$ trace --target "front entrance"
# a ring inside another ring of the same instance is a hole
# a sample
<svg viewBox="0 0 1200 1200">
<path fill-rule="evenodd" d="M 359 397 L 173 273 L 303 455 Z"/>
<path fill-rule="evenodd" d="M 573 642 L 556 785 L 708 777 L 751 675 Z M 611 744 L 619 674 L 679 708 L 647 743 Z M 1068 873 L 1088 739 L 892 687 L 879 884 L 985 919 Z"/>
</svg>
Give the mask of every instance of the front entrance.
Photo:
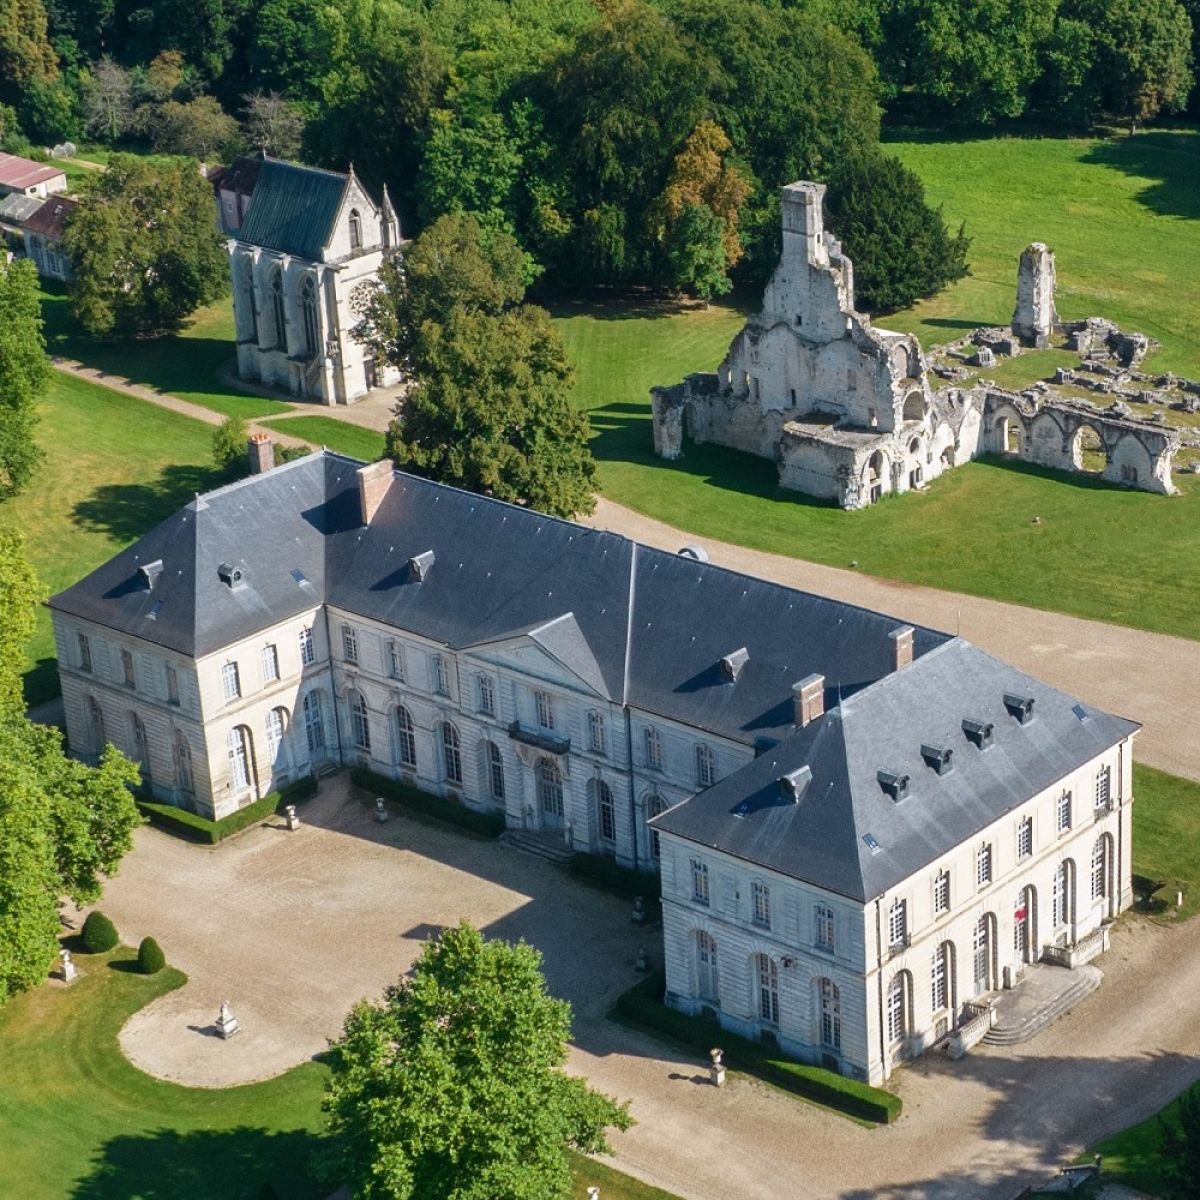
<svg viewBox="0 0 1200 1200">
<path fill-rule="evenodd" d="M 564 798 L 561 772 L 555 762 L 548 758 L 541 758 L 535 769 L 538 800 L 542 827 L 550 829 L 563 829 L 565 821 Z"/>
</svg>

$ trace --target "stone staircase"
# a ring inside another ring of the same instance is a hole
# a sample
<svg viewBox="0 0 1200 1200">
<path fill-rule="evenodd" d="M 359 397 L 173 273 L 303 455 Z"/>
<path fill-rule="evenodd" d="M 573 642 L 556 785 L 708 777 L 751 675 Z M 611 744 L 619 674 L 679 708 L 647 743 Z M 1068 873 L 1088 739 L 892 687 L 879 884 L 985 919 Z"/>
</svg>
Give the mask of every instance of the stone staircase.
<svg viewBox="0 0 1200 1200">
<path fill-rule="evenodd" d="M 1070 970 L 1054 966 L 1038 965 L 1027 969 L 1026 976 L 1013 992 L 1001 993 L 995 1004 L 995 1014 L 992 1026 L 983 1036 L 982 1041 L 995 1045 L 1013 1045 L 1025 1042 L 1051 1024 L 1099 986 L 1103 975 L 1098 968 L 1086 965 Z M 1036 979 L 1039 983 L 1033 994 L 1018 995 L 1019 990 Z"/>
<path fill-rule="evenodd" d="M 573 851 L 565 844 L 563 834 L 559 832 L 507 829 L 500 835 L 499 843 L 509 848 L 564 867 L 573 858 Z"/>
</svg>

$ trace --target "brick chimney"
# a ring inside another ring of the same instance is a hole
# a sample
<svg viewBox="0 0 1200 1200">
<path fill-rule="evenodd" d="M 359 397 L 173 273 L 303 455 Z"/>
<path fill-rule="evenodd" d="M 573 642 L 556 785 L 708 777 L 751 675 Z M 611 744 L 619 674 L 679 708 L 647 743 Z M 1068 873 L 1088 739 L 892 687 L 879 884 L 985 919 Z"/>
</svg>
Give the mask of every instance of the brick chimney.
<svg viewBox="0 0 1200 1200">
<path fill-rule="evenodd" d="M 812 674 L 792 686 L 794 710 L 794 723 L 799 728 L 803 728 L 824 714 L 824 700 L 825 678 L 822 674 Z"/>
<path fill-rule="evenodd" d="M 360 521 L 363 526 L 369 525 L 391 485 L 395 464 L 389 459 L 383 459 L 357 469 L 360 504 Z"/>
<path fill-rule="evenodd" d="M 912 626 L 906 625 L 892 630 L 888 636 L 893 641 L 894 653 L 893 669 L 898 669 L 911 663 L 913 659 L 913 648 L 914 630 Z"/>
<path fill-rule="evenodd" d="M 256 432 L 249 437 L 247 446 L 250 474 L 261 474 L 274 468 L 275 462 L 273 442 L 268 434 L 264 432 Z"/>
</svg>

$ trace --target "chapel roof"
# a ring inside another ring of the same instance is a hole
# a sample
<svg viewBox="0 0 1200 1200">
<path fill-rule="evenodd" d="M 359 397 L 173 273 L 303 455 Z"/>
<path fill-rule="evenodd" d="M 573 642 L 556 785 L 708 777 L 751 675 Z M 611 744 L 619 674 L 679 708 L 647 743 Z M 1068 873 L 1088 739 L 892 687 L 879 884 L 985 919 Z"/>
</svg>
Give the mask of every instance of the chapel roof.
<svg viewBox="0 0 1200 1200">
<path fill-rule="evenodd" d="M 347 174 L 266 157 L 260 160 L 252 189 L 252 199 L 238 235 L 240 241 L 311 261 L 318 261 L 328 243 L 350 179 Z"/>
</svg>

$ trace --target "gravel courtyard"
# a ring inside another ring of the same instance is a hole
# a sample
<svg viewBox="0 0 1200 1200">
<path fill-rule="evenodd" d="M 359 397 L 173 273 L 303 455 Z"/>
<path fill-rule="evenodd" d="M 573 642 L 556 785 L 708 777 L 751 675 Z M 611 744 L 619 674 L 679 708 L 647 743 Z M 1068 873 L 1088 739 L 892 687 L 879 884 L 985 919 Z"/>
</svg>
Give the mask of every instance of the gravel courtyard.
<svg viewBox="0 0 1200 1200">
<path fill-rule="evenodd" d="M 614 997 L 637 978 L 634 962 L 641 944 L 659 957 L 658 931 L 632 927 L 627 903 L 574 881 L 558 869 L 500 846 L 397 815 L 380 827 L 341 775 L 305 806 L 301 830 L 260 827 L 217 849 L 197 848 L 145 827 L 102 902 L 128 944 L 152 933 L 191 981 L 133 1017 L 121 1040 L 133 1062 L 153 1074 L 193 1085 L 226 1086 L 278 1073 L 322 1050 L 356 999 L 377 996 L 411 964 L 427 934 L 467 916 L 490 936 L 524 937 L 544 950 L 549 985 L 575 1007 L 575 1043 L 569 1066 L 606 1092 L 632 1100 L 635 1129 L 614 1139 L 618 1166 L 690 1200 L 849 1200 L 962 1197 L 1010 1200 L 1024 1183 L 1043 1178 L 1092 1141 L 1151 1114 L 1200 1073 L 1200 920 L 1170 931 L 1136 919 L 1118 925 L 1099 989 L 1051 1028 L 1016 1049 L 982 1047 L 958 1064 L 931 1055 L 893 1077 L 906 1105 L 903 1119 L 892 1127 L 869 1129 L 737 1076 L 720 1091 L 706 1084 L 701 1066 L 603 1018 Z M 211 1035 L 220 1000 L 228 998 L 245 1031 L 227 1044 Z"/>
</svg>

